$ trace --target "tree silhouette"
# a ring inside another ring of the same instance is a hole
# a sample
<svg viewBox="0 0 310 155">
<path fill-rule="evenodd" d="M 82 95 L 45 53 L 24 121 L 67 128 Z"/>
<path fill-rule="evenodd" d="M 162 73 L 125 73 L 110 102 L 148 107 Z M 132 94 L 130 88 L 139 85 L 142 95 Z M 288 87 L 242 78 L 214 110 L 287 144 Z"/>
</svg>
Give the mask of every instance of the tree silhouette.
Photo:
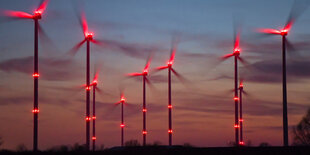
<svg viewBox="0 0 310 155">
<path fill-rule="evenodd" d="M 293 128 L 294 140 L 293 145 L 310 145 L 310 107 L 307 112 L 307 113 L 297 125 Z"/>
<path fill-rule="evenodd" d="M 128 147 L 136 146 L 140 146 L 140 142 L 139 144 L 138 140 L 130 140 L 125 142 L 125 146 L 130 146 Z"/>
</svg>

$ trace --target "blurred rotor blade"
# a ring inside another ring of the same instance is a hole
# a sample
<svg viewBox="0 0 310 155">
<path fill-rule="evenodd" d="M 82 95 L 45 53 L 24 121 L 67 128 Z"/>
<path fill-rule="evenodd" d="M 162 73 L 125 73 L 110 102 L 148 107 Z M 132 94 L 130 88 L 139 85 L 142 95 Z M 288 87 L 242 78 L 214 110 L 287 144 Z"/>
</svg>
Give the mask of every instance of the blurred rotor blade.
<svg viewBox="0 0 310 155">
<path fill-rule="evenodd" d="M 76 54 L 81 46 L 87 41 L 85 39 L 79 43 L 72 48 L 68 53 L 72 56 L 76 55 Z"/>
<path fill-rule="evenodd" d="M 239 17 L 241 16 L 234 16 L 233 23 L 233 33 L 234 37 L 233 35 L 234 39 L 234 50 L 239 49 L 240 47 L 240 42 L 241 26 L 241 21 Z"/>
<path fill-rule="evenodd" d="M 152 60 L 152 56 L 150 55 L 149 55 L 146 62 L 144 70 L 145 71 L 147 72 L 149 70 L 150 64 Z"/>
<path fill-rule="evenodd" d="M 3 13 L 2 14 L 5 16 L 13 18 L 21 18 L 32 19 L 33 17 L 34 16 L 30 14 L 25 12 L 19 11 L 5 10 L 1 12 Z"/>
<path fill-rule="evenodd" d="M 142 76 L 144 74 L 142 73 L 130 73 L 126 75 L 129 76 L 134 77 L 137 76 Z"/>
<path fill-rule="evenodd" d="M 90 41 L 97 45 L 105 48 L 106 47 L 108 47 L 108 45 L 104 40 L 100 40 L 96 39 L 97 40 L 94 39 Z"/>
<path fill-rule="evenodd" d="M 282 33 L 278 30 L 274 29 L 269 29 L 259 28 L 261 29 L 257 29 L 257 33 L 258 32 L 266 34 L 280 34 Z"/>
<path fill-rule="evenodd" d="M 96 82 L 97 84 L 99 75 L 99 69 L 95 67 L 94 78 L 93 77 L 93 82 Z"/>
<path fill-rule="evenodd" d="M 36 11 L 40 12 L 42 15 L 46 9 L 46 8 L 48 4 L 49 0 L 41 0 L 41 1 Z"/>
<path fill-rule="evenodd" d="M 291 43 L 288 39 L 287 37 L 286 40 L 286 46 L 288 50 L 287 49 L 289 56 L 290 54 L 290 59 L 294 58 L 292 59 L 299 59 L 303 57 L 298 53 L 298 48 L 296 48 L 301 46 L 297 46 L 297 47 Z"/>
<path fill-rule="evenodd" d="M 167 69 L 169 67 L 167 66 L 160 66 L 162 67 L 157 67 L 156 70 L 160 70 Z"/>
<path fill-rule="evenodd" d="M 177 78 L 179 78 L 180 81 L 186 83 L 188 83 L 188 80 L 186 79 L 174 69 L 172 68 L 171 67 L 171 71 L 175 74 Z"/>
<path fill-rule="evenodd" d="M 235 27 L 234 34 L 234 50 L 237 49 L 239 49 L 240 45 L 240 30 L 239 30 L 236 28 Z"/>
<path fill-rule="evenodd" d="M 249 63 L 245 60 L 239 56 L 237 57 L 239 61 L 240 60 L 241 63 L 247 66 L 249 66 Z"/>
<path fill-rule="evenodd" d="M 230 57 L 234 56 L 234 54 L 227 54 L 221 57 L 222 62 L 223 61 Z"/>
<path fill-rule="evenodd" d="M 38 29 L 39 33 L 38 33 L 43 45 L 46 50 L 43 51 L 53 52 L 58 51 L 59 51 L 58 47 L 56 45 L 52 40 L 47 34 L 45 30 L 43 28 L 39 22 L 38 27 Z"/>
<path fill-rule="evenodd" d="M 152 84 L 148 78 L 146 78 L 146 82 L 148 86 L 149 86 L 152 91 L 155 91 L 156 89 L 153 84 Z"/>
<path fill-rule="evenodd" d="M 175 58 L 175 54 L 177 49 L 177 45 L 176 45 L 175 41 L 172 41 L 172 45 L 170 55 L 169 63 L 173 64 Z"/>
<path fill-rule="evenodd" d="M 75 12 L 76 16 L 78 19 L 80 25 L 82 29 L 84 35 L 86 38 L 86 34 L 88 33 L 88 26 L 84 10 L 83 11 L 82 6 L 84 6 L 84 4 L 81 4 L 81 1 L 70 1 L 73 2 L 73 8 Z"/>
<path fill-rule="evenodd" d="M 80 20 L 80 24 L 83 30 L 85 37 L 87 32 L 88 34 L 88 26 L 85 14 L 86 13 L 82 12 L 79 19 Z"/>
<path fill-rule="evenodd" d="M 308 7 L 310 3 L 309 4 L 309 0 L 298 0 L 300 1 L 295 0 L 293 5 L 292 7 L 289 15 L 285 26 L 284 29 L 289 31 L 290 30 L 292 26 L 302 13 L 305 12 L 305 11 Z"/>
<path fill-rule="evenodd" d="M 293 52 L 297 51 L 296 47 L 286 38 L 286 44 L 289 52 Z"/>
</svg>

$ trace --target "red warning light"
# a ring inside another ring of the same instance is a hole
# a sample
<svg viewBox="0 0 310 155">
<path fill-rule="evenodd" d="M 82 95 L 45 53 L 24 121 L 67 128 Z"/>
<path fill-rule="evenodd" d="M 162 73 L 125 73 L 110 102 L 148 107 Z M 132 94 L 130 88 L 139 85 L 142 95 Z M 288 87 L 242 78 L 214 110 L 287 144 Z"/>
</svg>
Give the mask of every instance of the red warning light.
<svg viewBox="0 0 310 155">
<path fill-rule="evenodd" d="M 92 137 L 92 140 L 96 140 L 96 137 Z"/>
<path fill-rule="evenodd" d="M 143 131 L 142 134 L 145 135 L 147 134 L 147 131 Z"/>
<path fill-rule="evenodd" d="M 123 124 L 120 125 L 121 129 L 122 128 L 126 126 Z"/>
<path fill-rule="evenodd" d="M 33 77 L 38 78 L 40 75 L 38 73 L 34 73 L 33 76 Z"/>
<path fill-rule="evenodd" d="M 234 97 L 234 100 L 237 101 L 240 99 L 238 97 Z"/>
<path fill-rule="evenodd" d="M 143 112 L 147 112 L 147 108 L 146 110 L 144 107 Z"/>
<path fill-rule="evenodd" d="M 168 130 L 168 133 L 173 133 L 173 131 L 172 130 Z"/>
<path fill-rule="evenodd" d="M 168 108 L 171 109 L 172 109 L 172 105 L 168 105 Z"/>
<path fill-rule="evenodd" d="M 86 117 L 85 119 L 86 121 L 90 121 L 91 119 L 91 117 Z"/>
<path fill-rule="evenodd" d="M 33 108 L 32 113 L 39 113 L 39 109 L 34 109 Z"/>
</svg>

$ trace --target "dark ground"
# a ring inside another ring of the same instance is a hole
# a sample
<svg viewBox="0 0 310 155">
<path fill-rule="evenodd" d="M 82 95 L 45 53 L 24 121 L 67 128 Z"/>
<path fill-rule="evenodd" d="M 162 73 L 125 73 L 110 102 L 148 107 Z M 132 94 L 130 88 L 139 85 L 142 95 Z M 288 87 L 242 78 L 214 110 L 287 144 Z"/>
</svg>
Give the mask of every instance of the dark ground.
<svg viewBox="0 0 310 155">
<path fill-rule="evenodd" d="M 75 151 L 69 151 L 71 152 L 63 151 L 64 152 L 58 151 L 44 151 L 35 153 L 31 152 L 19 152 L 1 151 L 0 154 L 9 154 L 13 155 L 18 154 L 42 154 L 46 155 L 77 154 L 83 154 L 106 155 L 170 155 L 174 154 L 185 155 L 235 155 L 233 154 L 240 155 L 310 155 L 310 147 L 252 147 L 241 147 L 243 148 L 225 147 L 203 148 L 194 147 L 172 146 L 174 147 L 160 146 L 149 146 L 145 147 L 123 147 L 125 148 L 117 147 L 112 148 L 102 151 L 91 152 Z"/>
</svg>

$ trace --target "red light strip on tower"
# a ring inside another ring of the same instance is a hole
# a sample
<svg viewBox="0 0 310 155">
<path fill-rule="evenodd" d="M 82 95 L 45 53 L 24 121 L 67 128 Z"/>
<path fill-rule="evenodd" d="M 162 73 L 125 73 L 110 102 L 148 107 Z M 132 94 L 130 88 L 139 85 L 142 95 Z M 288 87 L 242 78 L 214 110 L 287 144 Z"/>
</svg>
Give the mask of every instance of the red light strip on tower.
<svg viewBox="0 0 310 155">
<path fill-rule="evenodd" d="M 96 140 L 96 137 L 92 137 L 92 140 Z"/>
<path fill-rule="evenodd" d="M 235 128 L 239 128 L 239 125 L 235 124 L 234 127 Z"/>
<path fill-rule="evenodd" d="M 123 124 L 121 124 L 120 127 L 123 128 L 126 126 Z"/>
<path fill-rule="evenodd" d="M 96 120 L 96 116 L 93 116 L 92 119 L 95 120 Z"/>
<path fill-rule="evenodd" d="M 172 109 L 172 105 L 168 105 L 168 108 L 171 109 Z"/>
<path fill-rule="evenodd" d="M 33 108 L 32 113 L 39 113 L 39 109 L 34 109 Z"/>
<path fill-rule="evenodd" d="M 33 76 L 33 77 L 38 78 L 40 75 L 38 73 L 34 73 Z"/>
<path fill-rule="evenodd" d="M 173 133 L 173 131 L 172 130 L 168 130 L 168 133 Z"/>
<path fill-rule="evenodd" d="M 234 100 L 237 101 L 240 99 L 238 97 L 234 97 Z"/>
<path fill-rule="evenodd" d="M 143 131 L 142 134 L 145 135 L 147 134 L 147 131 Z"/>
<path fill-rule="evenodd" d="M 143 112 L 147 112 L 147 109 L 145 108 L 144 107 Z"/>
<path fill-rule="evenodd" d="M 86 117 L 85 119 L 86 121 L 90 121 L 91 119 L 91 117 Z"/>
</svg>

